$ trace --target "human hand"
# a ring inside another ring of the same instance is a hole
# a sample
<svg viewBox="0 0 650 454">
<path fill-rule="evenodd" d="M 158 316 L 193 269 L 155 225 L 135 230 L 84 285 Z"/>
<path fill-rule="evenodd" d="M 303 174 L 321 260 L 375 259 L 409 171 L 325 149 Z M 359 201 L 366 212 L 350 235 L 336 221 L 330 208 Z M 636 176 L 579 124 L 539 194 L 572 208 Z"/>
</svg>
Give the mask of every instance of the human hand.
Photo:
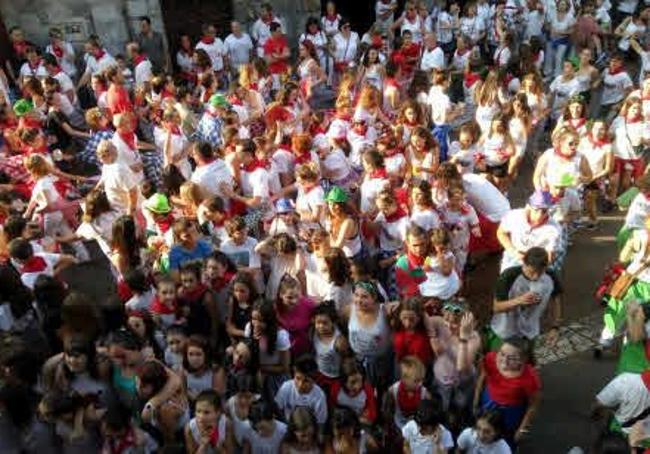
<svg viewBox="0 0 650 454">
<path fill-rule="evenodd" d="M 466 312 L 462 317 L 460 323 L 459 338 L 462 339 L 467 340 L 471 337 L 474 330 L 474 315 L 470 312 Z"/>
<path fill-rule="evenodd" d="M 536 292 L 528 292 L 518 297 L 518 304 L 522 306 L 533 305 L 539 303 L 539 296 Z"/>
</svg>

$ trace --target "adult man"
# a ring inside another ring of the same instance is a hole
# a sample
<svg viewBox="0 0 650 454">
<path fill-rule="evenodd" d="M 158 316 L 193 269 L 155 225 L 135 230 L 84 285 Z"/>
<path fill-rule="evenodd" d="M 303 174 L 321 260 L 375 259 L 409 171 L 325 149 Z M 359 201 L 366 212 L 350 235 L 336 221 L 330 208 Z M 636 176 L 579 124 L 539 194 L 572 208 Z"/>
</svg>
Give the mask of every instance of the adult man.
<svg viewBox="0 0 650 454">
<path fill-rule="evenodd" d="M 240 23 L 236 21 L 231 21 L 231 33 L 226 38 L 224 42 L 228 58 L 233 74 L 236 74 L 240 66 L 249 63 L 251 59 L 252 51 L 254 47 L 250 36 L 246 33 L 242 32 Z"/>
<path fill-rule="evenodd" d="M 210 58 L 214 72 L 218 74 L 222 72 L 224 68 L 224 57 L 226 54 L 226 50 L 222 41 L 216 35 L 216 28 L 212 25 L 204 24 L 202 28 L 203 36 L 195 48 L 204 50 Z"/>
<path fill-rule="evenodd" d="M 209 99 L 207 108 L 200 119 L 192 139 L 209 143 L 212 147 L 217 147 L 221 145 L 221 133 L 223 125 L 223 116 L 231 107 L 223 94 L 215 94 Z"/>
<path fill-rule="evenodd" d="M 148 58 L 148 56 L 141 52 L 141 49 L 139 44 L 135 42 L 131 42 L 126 45 L 127 54 L 133 63 L 135 86 L 136 88 L 143 88 L 148 92 L 149 90 L 150 82 L 153 77 L 153 67 L 152 63 Z"/>
<path fill-rule="evenodd" d="M 86 68 L 78 83 L 77 89 L 89 83 L 92 75 L 100 73 L 112 66 L 117 66 L 117 62 L 102 46 L 97 36 L 93 35 L 85 42 L 86 58 Z"/>
<path fill-rule="evenodd" d="M 43 57 L 42 63 L 49 75 L 58 81 L 61 89 L 61 92 L 66 95 L 72 104 L 77 104 L 77 98 L 74 85 L 70 77 L 62 70 L 56 57 L 52 54 L 47 53 Z"/>
<path fill-rule="evenodd" d="M 429 243 L 426 232 L 420 227 L 416 225 L 411 225 L 407 231 L 406 238 L 406 253 L 400 256 L 395 263 L 395 274 L 396 283 L 402 297 L 416 296 L 420 293 L 419 285 L 427 280 L 424 270 L 424 264 L 429 248 Z"/>
<path fill-rule="evenodd" d="M 153 31 L 150 18 L 145 16 L 140 17 L 140 32 L 136 38 L 136 41 L 139 45 L 141 52 L 147 55 L 155 71 L 163 71 L 168 72 L 171 67 L 168 54 L 165 48 L 165 44 L 161 33 Z"/>
<path fill-rule="evenodd" d="M 541 319 L 551 301 L 553 305 L 551 313 L 553 321 L 553 332 L 557 335 L 557 324 L 560 314 L 559 300 L 557 297 L 561 291 L 560 284 L 546 271 L 549 263 L 547 251 L 540 247 L 533 247 L 526 251 L 523 257 L 523 265 L 511 267 L 502 272 L 497 281 L 493 306 L 493 316 L 490 326 L 492 334 L 488 340 L 490 350 L 494 351 L 500 346 L 502 340 L 517 336 L 532 340 L 540 335 Z"/>
<path fill-rule="evenodd" d="M 252 37 L 257 46 L 258 57 L 264 58 L 264 46 L 266 42 L 271 36 L 272 33 L 270 27 L 272 23 L 276 23 L 280 25 L 281 33 L 286 33 L 281 19 L 275 16 L 272 7 L 268 2 L 261 5 L 260 14 L 258 20 L 254 23 L 251 31 Z"/>
<path fill-rule="evenodd" d="M 420 69 L 428 72 L 435 69 L 437 70 L 441 70 L 445 69 L 445 57 L 444 52 L 441 47 L 438 46 L 436 34 L 432 33 L 426 33 L 424 40 L 424 48 L 420 65 Z"/>
<path fill-rule="evenodd" d="M 204 142 L 196 144 L 192 147 L 192 158 L 196 161 L 196 166 L 190 180 L 198 185 L 207 197 L 219 196 L 225 199 L 224 193 L 234 186 L 234 182 L 226 163 L 215 155 L 211 146 L 209 143 Z"/>
<path fill-rule="evenodd" d="M 271 35 L 265 42 L 264 47 L 264 57 L 268 64 L 269 73 L 273 76 L 273 89 L 280 89 L 280 76 L 286 72 L 290 55 L 290 51 L 287 40 L 283 33 L 281 25 L 275 22 L 270 25 Z"/>
</svg>

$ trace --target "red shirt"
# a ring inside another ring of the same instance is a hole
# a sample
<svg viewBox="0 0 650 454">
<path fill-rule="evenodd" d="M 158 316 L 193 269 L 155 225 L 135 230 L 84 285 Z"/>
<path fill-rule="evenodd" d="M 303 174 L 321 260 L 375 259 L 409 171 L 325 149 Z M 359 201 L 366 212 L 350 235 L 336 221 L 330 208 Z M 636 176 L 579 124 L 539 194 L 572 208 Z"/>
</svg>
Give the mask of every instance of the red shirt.
<svg viewBox="0 0 650 454">
<path fill-rule="evenodd" d="M 106 98 L 109 111 L 114 115 L 121 113 L 134 111 L 133 105 L 130 99 L 128 92 L 124 86 L 113 84 L 112 83 L 107 92 Z"/>
<path fill-rule="evenodd" d="M 394 350 L 398 361 L 404 357 L 409 355 L 417 357 L 426 366 L 431 363 L 432 355 L 429 338 L 425 332 L 421 330 L 422 331 L 410 332 L 402 331 L 394 332 L 393 336 L 394 346 Z"/>
<path fill-rule="evenodd" d="M 274 54 L 281 54 L 288 46 L 287 39 L 283 36 L 276 37 L 278 38 L 272 37 L 268 38 L 264 45 L 264 50 L 265 56 L 270 56 Z M 286 59 L 285 59 L 268 64 L 269 73 L 274 74 L 280 74 L 285 72 L 288 67 Z"/>
<path fill-rule="evenodd" d="M 486 375 L 486 384 L 489 395 L 492 400 L 500 405 L 515 406 L 524 404 L 536 393 L 541 389 L 541 382 L 538 373 L 534 367 L 528 364 L 524 367 L 522 374 L 518 377 L 508 378 L 502 375 L 498 370 L 496 362 L 496 352 L 489 352 L 483 360 L 483 364 Z"/>
</svg>

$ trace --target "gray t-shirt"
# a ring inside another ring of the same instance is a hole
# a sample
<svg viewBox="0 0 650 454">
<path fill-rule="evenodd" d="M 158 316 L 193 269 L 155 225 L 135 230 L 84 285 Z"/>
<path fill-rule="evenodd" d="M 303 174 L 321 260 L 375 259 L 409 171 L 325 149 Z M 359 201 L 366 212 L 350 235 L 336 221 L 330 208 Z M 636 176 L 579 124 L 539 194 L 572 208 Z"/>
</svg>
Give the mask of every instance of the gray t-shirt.
<svg viewBox="0 0 650 454">
<path fill-rule="evenodd" d="M 140 33 L 136 38 L 142 52 L 147 55 L 153 66 L 155 71 L 159 71 L 163 69 L 165 65 L 165 54 L 164 41 L 162 36 L 160 33 L 153 31 L 151 35 L 147 36 Z"/>
</svg>

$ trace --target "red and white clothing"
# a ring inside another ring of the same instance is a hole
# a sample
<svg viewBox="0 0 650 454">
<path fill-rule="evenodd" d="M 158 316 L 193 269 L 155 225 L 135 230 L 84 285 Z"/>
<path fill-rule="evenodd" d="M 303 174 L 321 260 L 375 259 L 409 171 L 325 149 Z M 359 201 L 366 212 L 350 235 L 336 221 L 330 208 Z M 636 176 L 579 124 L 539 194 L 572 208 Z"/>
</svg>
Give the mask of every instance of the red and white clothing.
<svg viewBox="0 0 650 454">
<path fill-rule="evenodd" d="M 508 64 L 512 56 L 512 53 L 509 47 L 505 46 L 500 46 L 495 52 L 493 57 L 494 65 L 499 68 L 505 68 Z"/>
<path fill-rule="evenodd" d="M 112 66 L 117 66 L 117 63 L 115 59 L 103 49 L 95 54 L 87 54 L 86 61 L 86 69 L 85 71 L 87 74 L 94 75 L 101 73 L 105 71 Z"/>
<path fill-rule="evenodd" d="M 263 49 L 266 42 L 271 36 L 270 25 L 274 22 L 280 24 L 282 33 L 286 33 L 284 25 L 282 21 L 277 17 L 273 17 L 272 19 L 267 21 L 260 18 L 253 24 L 251 31 L 251 35 L 257 46 L 258 52 L 258 56 L 262 58 L 264 57 L 264 51 Z"/>
<path fill-rule="evenodd" d="M 424 26 L 423 21 L 419 14 L 415 14 L 413 18 L 409 18 L 408 14 L 404 15 L 402 23 L 400 29 L 402 35 L 406 31 L 411 32 L 413 42 L 420 44 L 423 40 L 423 34 Z"/>
<path fill-rule="evenodd" d="M 28 77 L 32 77 L 40 79 L 44 79 L 49 75 L 47 71 L 43 65 L 40 59 L 33 64 L 27 61 L 22 65 L 19 72 L 19 76 L 21 80 Z"/>
<path fill-rule="evenodd" d="M 13 259 L 10 260 L 21 276 L 21 280 L 25 286 L 33 290 L 37 278 L 41 275 L 54 276 L 55 268 L 61 259 L 61 255 L 58 254 L 40 252 L 38 253 L 34 253 L 32 257 L 24 262 L 19 262 Z"/>
<path fill-rule="evenodd" d="M 134 133 L 128 134 L 122 134 L 116 131 L 111 140 L 113 144 L 116 148 L 118 153 L 117 157 L 117 161 L 126 165 L 131 169 L 137 164 L 142 163 L 137 147 L 138 141 L 137 137 Z M 143 170 L 136 172 L 132 170 L 132 174 L 136 177 L 138 185 L 144 181 L 144 174 Z"/>
<path fill-rule="evenodd" d="M 345 37 L 340 33 L 336 34 L 333 39 L 334 47 L 334 58 L 335 66 L 338 71 L 343 71 L 349 63 L 355 61 L 356 56 L 359 44 L 359 35 L 355 32 L 350 32 L 349 37 Z"/>
<path fill-rule="evenodd" d="M 75 50 L 71 43 L 63 41 L 57 46 L 50 44 L 45 48 L 45 52 L 54 55 L 58 64 L 61 68 L 68 76 L 73 77 L 77 74 L 77 68 L 75 62 Z"/>
<path fill-rule="evenodd" d="M 381 212 L 377 215 L 374 221 L 379 227 L 379 242 L 380 250 L 385 253 L 395 253 L 402 248 L 406 239 L 406 234 L 407 230 L 410 225 L 410 220 L 408 214 L 399 207 L 396 212 L 388 216 Z"/>
<path fill-rule="evenodd" d="M 426 398 L 427 394 L 426 388 L 423 386 L 419 386 L 414 390 L 408 390 L 400 380 L 391 386 L 388 391 L 395 401 L 393 419 L 395 426 L 401 430 L 409 421 L 413 419 L 417 411 L 420 401 Z"/>
<path fill-rule="evenodd" d="M 451 248 L 455 258 L 456 271 L 461 275 L 467 260 L 472 229 L 479 228 L 479 221 L 478 216 L 474 208 L 468 204 L 463 204 L 459 210 L 452 209 L 448 204 L 444 204 L 440 209 L 441 217 L 444 225 L 451 234 Z"/>
<path fill-rule="evenodd" d="M 625 98 L 626 94 L 634 85 L 628 73 L 624 70 L 620 70 L 612 72 L 607 68 L 602 74 L 603 89 L 601 99 L 601 104 L 607 106 L 615 104 L 621 101 Z"/>
<path fill-rule="evenodd" d="M 224 448 L 224 443 L 227 439 L 227 419 L 226 415 L 222 413 L 217 422 L 217 426 L 210 435 L 210 444 L 208 452 L 217 452 Z M 201 445 L 202 441 L 202 436 L 201 431 L 195 418 L 192 418 L 188 423 L 190 433 L 196 445 Z"/>
<path fill-rule="evenodd" d="M 364 381 L 364 386 L 358 394 L 353 396 L 349 394 L 347 390 L 342 387 L 339 382 L 335 382 L 330 389 L 330 404 L 334 406 L 344 406 L 350 408 L 356 413 L 358 417 L 362 417 L 372 422 L 376 419 L 377 415 L 375 392 L 370 383 Z"/>
<path fill-rule="evenodd" d="M 131 169 L 124 163 L 117 161 L 115 163 L 102 165 L 102 172 L 100 181 L 103 185 L 107 198 L 112 209 L 121 214 L 127 214 L 128 205 L 131 191 L 135 189 L 138 191 L 138 205 L 142 197 L 139 190 L 139 177 L 131 171 Z"/>
<path fill-rule="evenodd" d="M 201 49 L 205 51 L 210 58 L 212 65 L 212 69 L 216 72 L 222 71 L 224 67 L 224 63 L 223 59 L 226 54 L 226 49 L 221 39 L 217 38 L 210 38 L 204 37 L 199 41 L 195 47 L 196 50 Z"/>
<path fill-rule="evenodd" d="M 153 77 L 153 69 L 151 61 L 143 55 L 138 55 L 134 60 L 134 73 L 135 87 L 137 88 L 141 87 L 150 82 Z"/>
<path fill-rule="evenodd" d="M 307 190 L 305 190 L 300 184 L 298 187 L 295 209 L 298 214 L 300 215 L 305 212 L 309 213 L 310 215 L 316 213 L 320 208 L 321 212 L 321 218 L 316 221 L 301 221 L 302 226 L 307 229 L 318 229 L 324 225 L 324 216 L 326 212 L 325 195 L 324 190 L 321 185 L 317 184 L 315 186 Z"/>
<path fill-rule="evenodd" d="M 410 218 L 410 222 L 420 227 L 426 231 L 430 231 L 436 228 L 440 227 L 441 223 L 440 217 L 438 213 L 435 209 L 431 208 L 419 208 L 415 205 L 412 210 Z"/>
<path fill-rule="evenodd" d="M 383 171 L 377 171 L 366 174 L 363 181 L 360 186 L 360 199 L 361 197 L 360 206 L 361 212 L 365 213 L 375 208 L 375 200 L 378 194 L 384 189 L 390 187 L 390 182 L 387 173 L 382 169 Z"/>
<path fill-rule="evenodd" d="M 189 142 L 186 136 L 179 130 L 172 131 L 170 138 L 171 142 L 170 147 L 171 162 L 165 161 L 165 166 L 174 164 L 186 180 L 190 180 L 192 173 L 192 168 L 187 155 L 179 159 L 185 152 L 189 145 Z M 154 127 L 154 142 L 157 148 L 164 155 L 165 145 L 169 133 L 166 129 L 158 127 Z"/>
<path fill-rule="evenodd" d="M 507 150 L 507 144 L 504 136 L 498 135 L 493 135 L 486 138 L 483 142 L 480 154 L 484 159 L 486 165 L 494 167 L 503 165 L 507 163 L 511 156 L 510 151 Z"/>
<path fill-rule="evenodd" d="M 445 69 L 446 65 L 444 52 L 441 47 L 438 46 L 432 49 L 424 49 L 423 52 L 420 64 L 420 69 L 424 71 L 430 71 L 434 69 L 439 70 Z"/>
</svg>

